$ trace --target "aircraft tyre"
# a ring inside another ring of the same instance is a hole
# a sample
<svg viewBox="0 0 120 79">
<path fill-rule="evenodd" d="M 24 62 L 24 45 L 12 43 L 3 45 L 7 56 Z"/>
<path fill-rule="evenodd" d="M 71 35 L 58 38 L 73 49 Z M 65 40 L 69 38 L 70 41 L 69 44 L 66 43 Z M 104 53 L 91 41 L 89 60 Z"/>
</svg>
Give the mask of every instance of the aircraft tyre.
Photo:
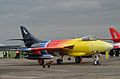
<svg viewBox="0 0 120 79">
<path fill-rule="evenodd" d="M 63 59 L 57 59 L 57 64 L 62 64 L 63 63 Z"/>
<path fill-rule="evenodd" d="M 81 57 L 75 57 L 75 61 L 76 63 L 80 63 L 82 59 Z"/>
<path fill-rule="evenodd" d="M 48 64 L 48 68 L 50 68 L 50 64 Z"/>
<path fill-rule="evenodd" d="M 45 65 L 41 65 L 43 66 L 44 69 L 45 67 Z"/>
</svg>

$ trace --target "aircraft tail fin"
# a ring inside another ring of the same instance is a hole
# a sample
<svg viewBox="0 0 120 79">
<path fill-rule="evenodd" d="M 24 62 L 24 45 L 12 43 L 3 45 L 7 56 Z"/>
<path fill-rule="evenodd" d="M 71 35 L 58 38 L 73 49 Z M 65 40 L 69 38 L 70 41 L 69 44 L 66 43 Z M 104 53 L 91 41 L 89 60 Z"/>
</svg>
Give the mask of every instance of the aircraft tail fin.
<svg viewBox="0 0 120 79">
<path fill-rule="evenodd" d="M 110 26 L 109 30 L 113 41 L 116 42 L 120 42 L 120 34 L 115 28 L 111 27 Z"/>
<path fill-rule="evenodd" d="M 21 26 L 20 25 L 21 32 L 25 46 L 27 47 L 31 47 L 31 45 L 35 43 L 38 43 L 42 40 L 39 40 L 29 32 L 26 28 L 27 27 Z"/>
</svg>

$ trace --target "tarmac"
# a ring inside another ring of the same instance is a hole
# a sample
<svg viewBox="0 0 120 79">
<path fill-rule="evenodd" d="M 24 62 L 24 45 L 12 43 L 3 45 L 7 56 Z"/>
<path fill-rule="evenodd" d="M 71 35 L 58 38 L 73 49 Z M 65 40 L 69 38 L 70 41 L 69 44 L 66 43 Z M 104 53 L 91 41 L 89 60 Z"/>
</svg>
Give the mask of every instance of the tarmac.
<svg viewBox="0 0 120 79">
<path fill-rule="evenodd" d="M 120 58 L 110 58 L 106 60 L 102 60 L 101 63 L 101 65 L 93 65 L 92 61 L 94 61 L 90 58 L 87 58 L 83 59 L 83 62 L 78 64 L 74 63 L 74 58 L 71 59 L 73 60 L 67 61 L 67 55 L 64 59 L 64 63 L 59 65 L 54 62 L 55 63 L 51 65 L 51 68 L 44 68 L 40 65 L 38 65 L 37 61 L 24 59 L 0 59 L 0 79 L 120 79 Z M 105 59 L 104 56 L 103 59 Z"/>
</svg>

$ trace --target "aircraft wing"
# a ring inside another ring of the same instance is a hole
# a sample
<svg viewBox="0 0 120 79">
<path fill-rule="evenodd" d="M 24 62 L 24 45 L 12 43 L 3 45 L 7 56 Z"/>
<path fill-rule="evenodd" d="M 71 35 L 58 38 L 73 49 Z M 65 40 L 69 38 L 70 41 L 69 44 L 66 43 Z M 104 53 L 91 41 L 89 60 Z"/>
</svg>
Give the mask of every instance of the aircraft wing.
<svg viewBox="0 0 120 79">
<path fill-rule="evenodd" d="M 35 51 L 48 50 L 52 50 L 65 49 L 73 49 L 74 45 L 69 45 L 65 46 L 61 46 L 51 47 L 42 47 L 30 48 L 22 48 L 19 50 L 24 51 Z"/>
</svg>

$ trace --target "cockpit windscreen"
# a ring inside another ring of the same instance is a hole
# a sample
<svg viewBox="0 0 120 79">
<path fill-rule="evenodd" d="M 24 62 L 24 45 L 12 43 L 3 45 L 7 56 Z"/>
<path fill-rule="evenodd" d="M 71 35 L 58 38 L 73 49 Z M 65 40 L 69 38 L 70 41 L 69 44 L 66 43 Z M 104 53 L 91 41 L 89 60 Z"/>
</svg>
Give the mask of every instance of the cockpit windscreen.
<svg viewBox="0 0 120 79">
<path fill-rule="evenodd" d="M 89 35 L 87 36 L 81 37 L 82 41 L 95 41 L 99 39 L 94 35 Z"/>
</svg>

